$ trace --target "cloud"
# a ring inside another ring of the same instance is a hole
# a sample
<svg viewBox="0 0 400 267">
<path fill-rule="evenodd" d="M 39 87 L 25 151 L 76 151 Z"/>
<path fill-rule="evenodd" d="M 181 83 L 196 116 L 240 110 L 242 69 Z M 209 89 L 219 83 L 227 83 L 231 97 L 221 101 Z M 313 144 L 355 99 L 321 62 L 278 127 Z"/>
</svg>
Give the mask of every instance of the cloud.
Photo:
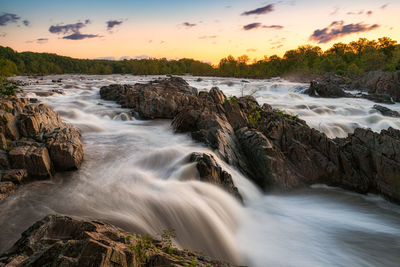
<svg viewBox="0 0 400 267">
<path fill-rule="evenodd" d="M 14 23 L 21 19 L 20 18 L 20 17 L 15 14 L 9 13 L 2 13 L 4 14 L 0 16 L 0 26 L 5 26 L 9 23 Z"/>
<path fill-rule="evenodd" d="M 36 42 L 40 44 L 47 43 L 48 42 L 48 38 L 39 38 L 35 40 L 37 41 Z"/>
<path fill-rule="evenodd" d="M 54 25 L 50 26 L 49 31 L 52 33 L 57 34 L 61 34 L 66 35 L 61 39 L 76 40 L 80 40 L 92 38 L 101 37 L 100 35 L 94 34 L 83 34 L 79 31 L 83 28 L 87 26 L 86 25 L 91 23 L 90 19 L 86 19 L 84 23 L 80 22 L 74 23 L 75 24 L 58 25 Z"/>
<path fill-rule="evenodd" d="M 315 30 L 313 34 L 308 39 L 317 43 L 327 43 L 338 38 L 355 33 L 366 32 L 376 29 L 381 26 L 377 24 L 370 25 L 361 23 L 344 25 L 344 21 L 334 21 L 327 27 L 323 29 L 319 29 Z"/>
<path fill-rule="evenodd" d="M 373 13 L 373 11 L 369 10 L 369 12 L 368 10 L 366 14 L 369 16 L 371 16 Z"/>
<path fill-rule="evenodd" d="M 263 7 L 248 11 L 242 13 L 241 15 L 243 16 L 256 15 L 267 14 L 273 11 L 274 11 L 274 5 L 272 4 L 268 4 L 268 5 Z"/>
<path fill-rule="evenodd" d="M 5 32 L 1 32 L 0 35 L 0 37 L 5 37 L 7 34 Z"/>
<path fill-rule="evenodd" d="M 114 20 L 110 20 L 106 22 L 107 26 L 107 30 L 109 31 L 113 29 L 114 27 L 122 24 L 124 22 L 122 21 Z"/>
<path fill-rule="evenodd" d="M 385 4 L 380 7 L 382 9 L 386 9 L 386 7 L 390 4 L 388 3 Z"/>
<path fill-rule="evenodd" d="M 100 37 L 99 35 L 89 34 L 82 34 L 78 32 L 67 36 L 64 36 L 63 39 L 74 40 L 80 40 L 93 38 Z"/>
<path fill-rule="evenodd" d="M 279 25 L 262 25 L 261 23 L 255 22 L 257 23 L 253 23 L 245 25 L 242 29 L 247 31 L 250 30 L 261 28 L 275 29 L 279 30 L 284 28 L 283 26 Z"/>
<path fill-rule="evenodd" d="M 214 39 L 218 37 L 217 35 L 213 35 L 209 36 L 200 36 L 199 39 Z"/>
<path fill-rule="evenodd" d="M 196 25 L 197 24 L 187 22 L 183 22 L 185 23 L 182 23 L 182 25 L 188 28 L 195 27 Z"/>
<path fill-rule="evenodd" d="M 30 24 L 31 23 L 27 20 L 23 20 L 24 27 L 25 26 L 29 26 Z"/>
<path fill-rule="evenodd" d="M 246 52 L 256 52 L 257 50 L 258 49 L 251 48 L 249 49 L 247 49 Z"/>
<path fill-rule="evenodd" d="M 58 34 L 67 34 L 71 32 L 74 33 L 79 33 L 81 28 L 85 27 L 91 21 L 87 20 L 84 22 L 86 23 L 78 22 L 74 24 L 58 25 L 54 25 L 50 26 L 49 30 L 51 33 Z"/>
<path fill-rule="evenodd" d="M 361 15 L 365 12 L 362 10 L 354 12 L 348 12 L 345 14 L 350 15 Z"/>
</svg>

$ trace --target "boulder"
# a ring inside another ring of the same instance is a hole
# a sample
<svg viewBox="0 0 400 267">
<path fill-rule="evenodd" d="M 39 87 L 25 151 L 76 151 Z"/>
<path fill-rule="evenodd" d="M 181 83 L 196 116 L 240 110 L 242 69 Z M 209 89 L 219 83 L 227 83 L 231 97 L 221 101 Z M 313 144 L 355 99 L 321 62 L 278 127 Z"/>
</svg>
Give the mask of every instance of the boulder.
<svg viewBox="0 0 400 267">
<path fill-rule="evenodd" d="M 359 90 L 366 91 L 370 94 L 379 95 L 387 95 L 395 101 L 400 103 L 400 77 L 398 73 L 392 72 L 372 71 L 363 76 L 359 79 L 353 82 L 351 89 L 355 90 Z"/>
<path fill-rule="evenodd" d="M 305 93 L 311 96 L 318 97 L 333 98 L 346 97 L 353 97 L 353 95 L 345 92 L 343 87 L 342 84 L 338 83 L 337 81 L 327 80 L 322 81 L 318 81 L 312 80 L 314 81 L 311 81 L 309 89 L 305 91 Z"/>
<path fill-rule="evenodd" d="M 216 161 L 212 155 L 204 153 L 199 153 L 193 152 L 189 157 L 189 162 L 196 162 L 196 167 L 199 173 L 200 180 L 202 181 L 211 183 L 219 186 L 235 197 L 241 202 L 243 202 L 242 196 L 240 194 L 237 187 L 234 184 L 231 174 L 222 169 L 220 165 Z"/>
<path fill-rule="evenodd" d="M 0 122 L 0 144 L 2 149 L 0 152 L 0 167 L 3 171 L 3 179 L 18 185 L 27 181 L 38 179 L 48 179 L 53 177 L 55 171 L 63 171 L 77 169 L 80 165 L 83 159 L 83 147 L 80 139 L 81 137 L 79 130 L 63 122 L 58 114 L 44 104 L 31 104 L 25 99 L 15 97 L 8 99 L 1 99 L 0 102 L 1 109 L 0 114 L 3 118 Z"/>
<path fill-rule="evenodd" d="M 37 222 L 21 234 L 21 238 L 4 254 L 0 256 L 0 266 L 81 266 L 118 266 L 122 267 L 159 266 L 192 266 L 193 262 L 198 266 L 233 266 L 228 263 L 214 260 L 194 252 L 180 250 L 174 247 L 171 243 L 129 233 L 109 224 L 97 221 L 82 220 L 60 215 L 50 215 Z"/>
<path fill-rule="evenodd" d="M 118 85 L 114 84 L 109 86 L 103 86 L 100 90 L 101 98 L 108 100 L 113 100 L 125 107 L 131 108 L 135 110 L 141 118 L 148 119 L 164 118 L 171 119 L 179 112 L 188 106 L 193 105 L 192 101 L 196 100 L 197 89 L 190 87 L 186 81 L 178 77 L 171 77 L 167 79 L 155 80 L 147 84 L 123 85 Z"/>
<path fill-rule="evenodd" d="M 373 108 L 374 109 L 380 112 L 382 115 L 392 117 L 400 117 L 400 113 L 396 111 L 390 109 L 386 107 L 379 105 L 374 105 Z"/>
<path fill-rule="evenodd" d="M 30 177 L 34 179 L 45 179 L 52 178 L 54 171 L 53 165 L 48 152 L 47 148 L 43 146 L 39 146 L 39 143 L 31 146 L 21 146 L 14 149 L 9 152 L 9 158 L 12 168 L 17 169 L 26 169 Z"/>
</svg>

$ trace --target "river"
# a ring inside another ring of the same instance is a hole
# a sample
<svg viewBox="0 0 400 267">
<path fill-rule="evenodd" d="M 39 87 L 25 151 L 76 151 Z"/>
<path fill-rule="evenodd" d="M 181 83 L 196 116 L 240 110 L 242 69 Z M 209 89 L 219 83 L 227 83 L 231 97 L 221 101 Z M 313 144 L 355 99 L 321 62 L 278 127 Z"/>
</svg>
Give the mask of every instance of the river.
<svg viewBox="0 0 400 267">
<path fill-rule="evenodd" d="M 273 192 L 266 195 L 238 171 L 223 162 L 218 161 L 232 176 L 245 201 L 244 206 L 216 186 L 196 181 L 197 173 L 194 165 L 186 162 L 190 152 L 213 152 L 202 144 L 194 142 L 187 134 L 174 134 L 168 120 L 141 121 L 131 117 L 129 111 L 112 102 L 99 99 L 99 87 L 113 83 L 128 83 L 145 82 L 156 78 L 151 76 L 111 75 L 103 76 L 75 75 L 60 75 L 39 77 L 15 77 L 30 84 L 23 87 L 25 97 L 34 97 L 54 108 L 65 120 L 81 129 L 85 154 L 84 163 L 77 172 L 58 173 L 53 181 L 41 181 L 22 186 L 15 193 L 0 204 L 0 252 L 9 247 L 19 238 L 20 233 L 34 222 L 51 213 L 57 213 L 106 221 L 130 231 L 157 236 L 165 229 L 174 229 L 177 235 L 176 244 L 180 247 L 203 252 L 208 255 L 240 264 L 257 266 L 400 266 L 400 207 L 374 195 L 360 195 L 336 188 L 318 185 L 288 193 Z M 307 87 L 303 84 L 291 83 L 280 79 L 264 80 L 247 80 L 222 78 L 194 77 L 183 77 L 193 86 L 201 90 L 208 90 L 213 86 L 218 86 L 228 96 L 246 94 L 251 94 L 261 103 L 269 103 L 274 107 L 299 116 L 311 126 L 324 132 L 331 137 L 343 137 L 358 127 L 369 127 L 375 131 L 390 127 L 400 128 L 400 119 L 385 117 L 372 109 L 373 102 L 360 99 L 316 99 L 300 93 Z M 46 97 L 37 92 L 53 91 L 60 92 Z M 400 112 L 400 104 L 386 106 Z M 60 78 L 61 82 L 51 82 Z"/>
</svg>

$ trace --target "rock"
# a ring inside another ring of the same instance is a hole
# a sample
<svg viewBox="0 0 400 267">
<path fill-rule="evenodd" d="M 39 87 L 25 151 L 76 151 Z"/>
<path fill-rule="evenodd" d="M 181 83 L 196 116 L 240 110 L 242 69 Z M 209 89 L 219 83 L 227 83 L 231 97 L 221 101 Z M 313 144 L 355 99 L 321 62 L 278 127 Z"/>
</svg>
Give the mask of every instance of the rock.
<svg viewBox="0 0 400 267">
<path fill-rule="evenodd" d="M 0 115 L 4 117 L 0 122 L 0 144 L 8 153 L 4 150 L 0 151 L 0 167 L 3 171 L 3 179 L 18 184 L 28 181 L 38 179 L 48 179 L 53 177 L 55 171 L 75 170 L 79 167 L 83 159 L 83 148 L 80 138 L 81 136 L 79 130 L 63 122 L 58 114 L 44 104 L 30 104 L 26 99 L 18 98 L 0 99 Z"/>
<path fill-rule="evenodd" d="M 340 84 L 336 82 L 330 80 L 326 80 L 322 82 L 313 80 L 315 81 L 311 81 L 309 89 L 305 91 L 305 93 L 311 96 L 318 97 L 333 98 L 346 97 L 353 97 L 353 95 L 345 92 Z"/>
<path fill-rule="evenodd" d="M 253 180 L 262 188 L 266 190 L 274 188 L 279 188 L 285 190 L 298 187 L 302 182 L 298 175 L 282 153 L 273 143 L 260 132 L 247 128 L 242 128 L 236 131 L 242 150 L 246 157 L 249 168 L 251 168 L 253 175 Z"/>
<path fill-rule="evenodd" d="M 15 187 L 14 183 L 7 181 L 1 181 L 0 184 L 0 201 L 4 199 L 10 195 L 15 189 Z"/>
<path fill-rule="evenodd" d="M 4 254 L 0 256 L 0 266 L 107 266 L 118 266 L 125 267 L 132 266 L 136 267 L 145 266 L 190 266 L 194 260 L 197 266 L 233 266 L 228 263 L 217 261 L 193 252 L 185 251 L 174 248 L 162 241 L 155 240 L 126 232 L 112 225 L 96 221 L 80 220 L 65 216 L 55 215 L 50 215 L 37 222 L 21 234 L 21 238 Z"/>
<path fill-rule="evenodd" d="M 54 171 L 53 165 L 48 152 L 47 148 L 43 146 L 22 146 L 16 148 L 9 152 L 9 158 L 12 168 L 17 169 L 26 169 L 30 177 L 34 179 L 45 179 L 52 178 Z"/>
<path fill-rule="evenodd" d="M 235 197 L 241 202 L 243 202 L 242 196 L 240 194 L 232 179 L 232 175 L 222 169 L 218 163 L 217 163 L 212 155 L 204 153 L 197 153 L 195 152 L 190 155 L 189 160 L 191 162 L 196 162 L 196 167 L 199 173 L 200 179 L 202 181 L 208 182 L 220 186 Z"/>
<path fill-rule="evenodd" d="M 9 169 L 10 168 L 10 164 L 8 158 L 8 153 L 6 151 L 2 150 L 0 150 L 0 169 L 5 170 L 5 169 Z"/>
<path fill-rule="evenodd" d="M 397 102 L 400 102 L 400 78 L 398 73 L 393 72 L 372 71 L 363 76 L 359 79 L 353 82 L 350 88 L 354 90 L 359 90 L 366 91 L 370 94 L 379 95 L 384 95 L 388 96 Z"/>
<path fill-rule="evenodd" d="M 394 111 L 390 109 L 380 105 L 374 105 L 373 108 L 374 109 L 380 112 L 382 115 L 392 117 L 400 117 L 400 113 L 396 111 Z"/>
<path fill-rule="evenodd" d="M 156 80 L 146 84 L 124 85 L 117 85 L 103 86 L 100 90 L 101 99 L 113 100 L 125 107 L 132 108 L 138 113 L 141 118 L 147 119 L 164 118 L 171 119 L 179 112 L 188 106 L 193 105 L 192 101 L 196 99 L 197 89 L 189 86 L 186 81 L 178 77 L 171 77 L 167 79 Z"/>
<path fill-rule="evenodd" d="M 62 130 L 53 133 L 45 137 L 46 141 L 46 146 L 49 150 L 49 152 L 51 159 L 56 171 L 63 171 L 74 170 L 79 168 L 83 160 L 83 146 L 80 140 L 81 134 L 77 128 L 67 127 Z"/>
<path fill-rule="evenodd" d="M 377 103 L 389 104 L 393 104 L 395 103 L 392 98 L 388 95 L 384 94 L 362 94 L 361 97 Z"/>
<path fill-rule="evenodd" d="M 7 181 L 12 182 L 15 184 L 22 184 L 28 176 L 28 174 L 26 170 L 24 169 L 9 169 L 11 170 L 7 170 L 6 173 L 4 173 L 1 180 L 3 181 Z"/>
</svg>

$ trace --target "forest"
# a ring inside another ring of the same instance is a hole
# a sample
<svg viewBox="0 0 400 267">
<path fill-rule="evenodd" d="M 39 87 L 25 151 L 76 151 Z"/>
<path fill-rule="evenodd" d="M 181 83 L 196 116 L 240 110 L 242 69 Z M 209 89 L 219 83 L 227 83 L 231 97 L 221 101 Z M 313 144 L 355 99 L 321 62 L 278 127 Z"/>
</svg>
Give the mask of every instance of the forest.
<svg viewBox="0 0 400 267">
<path fill-rule="evenodd" d="M 113 60 L 77 59 L 48 53 L 16 52 L 12 48 L 0 46 L 0 75 L 9 76 L 17 74 L 34 74 L 38 75 L 72 73 L 87 74 L 122 74 L 145 75 L 173 74 L 177 75 L 188 74 L 199 76 L 215 76 L 261 78 L 265 78 L 296 73 L 303 73 L 320 74 L 330 72 L 345 75 L 355 75 L 376 70 L 400 72 L 400 47 L 394 39 L 383 37 L 376 40 L 368 40 L 364 38 L 348 43 L 336 43 L 324 52 L 320 47 L 309 45 L 300 46 L 296 49 L 286 51 L 282 57 L 276 55 L 266 56 L 261 60 L 252 60 L 246 55 L 240 56 L 236 58 L 230 55 L 220 60 L 217 66 L 192 59 L 169 60 L 165 58 L 159 59 L 134 59 L 117 61 Z"/>
</svg>

